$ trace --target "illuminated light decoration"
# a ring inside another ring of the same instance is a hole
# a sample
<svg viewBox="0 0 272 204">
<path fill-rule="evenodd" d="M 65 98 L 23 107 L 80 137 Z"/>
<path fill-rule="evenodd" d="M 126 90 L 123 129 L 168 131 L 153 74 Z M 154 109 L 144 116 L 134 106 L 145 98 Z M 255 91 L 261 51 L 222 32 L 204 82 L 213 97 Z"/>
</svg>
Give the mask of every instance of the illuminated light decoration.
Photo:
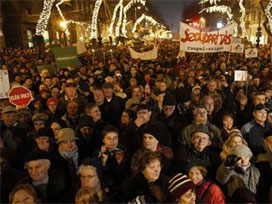
<svg viewBox="0 0 272 204">
<path fill-rule="evenodd" d="M 242 38 L 246 37 L 247 39 L 247 36 L 245 24 L 245 14 L 246 16 L 245 12 L 245 8 L 243 4 L 243 0 L 239 0 L 239 2 L 240 12 L 242 13 L 240 19 L 240 25 L 242 32 Z"/>
<path fill-rule="evenodd" d="M 132 30 L 132 32 L 135 32 L 138 24 L 140 24 L 144 19 L 150 22 L 154 25 L 160 25 L 158 22 L 151 17 L 149 16 L 144 15 L 146 14 L 142 14 L 136 21 Z M 165 26 L 162 26 L 162 28 L 165 28 Z"/>
<path fill-rule="evenodd" d="M 113 27 L 116 17 L 118 9 L 122 6 L 120 5 L 123 5 L 123 0 L 120 0 L 117 5 L 116 5 L 114 9 L 113 14 L 111 21 L 111 23 L 109 27 L 109 36 L 112 36 L 113 34 Z"/>
<path fill-rule="evenodd" d="M 123 12 L 123 16 L 122 31 L 122 35 L 126 37 L 127 37 L 126 34 L 127 33 L 126 28 L 127 23 L 128 25 L 127 20 L 127 13 L 129 9 L 133 6 L 133 4 L 139 3 L 143 5 L 144 7 L 146 3 L 146 0 L 133 0 L 131 1 L 124 7 Z"/>
<path fill-rule="evenodd" d="M 62 0 L 56 4 L 56 7 L 64 23 L 65 21 L 67 24 L 67 22 L 60 8 L 60 5 L 64 3 L 65 1 L 66 0 Z M 70 34 L 69 30 L 68 30 L 66 26 L 64 29 L 66 35 L 69 36 Z"/>
<path fill-rule="evenodd" d="M 55 1 L 56 0 L 44 0 L 43 5 L 43 9 L 36 26 L 36 35 L 40 36 L 44 35 L 42 34 L 48 29 L 46 29 L 48 22 L 49 19 L 51 14 L 51 10 L 53 5 Z"/>
<path fill-rule="evenodd" d="M 63 26 L 64 30 L 66 34 L 66 35 L 70 35 L 70 33 L 68 29 L 67 30 L 67 25 L 70 23 L 71 23 L 81 26 L 86 30 L 90 30 L 91 28 L 91 24 L 83 22 L 76 21 L 72 20 L 66 20 L 60 8 L 60 5 L 67 1 L 68 0 L 62 0 L 56 4 L 56 7 L 62 19 L 63 23 L 67 24 L 66 25 L 66 26 Z"/>
<path fill-rule="evenodd" d="M 91 32 L 91 38 L 97 38 L 97 21 L 99 10 L 101 6 L 102 2 L 102 0 L 96 0 L 95 4 L 95 8 L 94 8 L 92 17 Z"/>
<path fill-rule="evenodd" d="M 119 18 L 116 26 L 115 33 L 116 31 L 116 36 L 119 37 L 120 35 L 120 28 L 122 23 L 123 13 L 123 4 L 124 3 L 120 4 L 119 13 Z"/>
<path fill-rule="evenodd" d="M 238 24 L 234 21 L 232 11 L 230 7 L 229 6 L 221 5 L 219 6 L 213 6 L 202 9 L 199 13 L 201 13 L 205 11 L 205 12 L 210 13 L 219 12 L 217 13 L 227 14 L 228 17 L 227 20 L 228 25 L 233 24 L 234 24 L 235 28 L 234 27 L 234 32 L 233 36 L 237 36 L 238 34 Z"/>
<path fill-rule="evenodd" d="M 267 6 L 264 10 L 266 16 L 268 20 L 269 28 L 272 34 L 272 15 L 270 11 L 272 7 L 272 0 L 270 0 Z"/>
<path fill-rule="evenodd" d="M 208 2 L 211 4 L 213 4 L 217 5 L 217 2 L 220 2 L 222 0 L 202 0 L 198 3 L 200 4 L 204 4 Z"/>
</svg>

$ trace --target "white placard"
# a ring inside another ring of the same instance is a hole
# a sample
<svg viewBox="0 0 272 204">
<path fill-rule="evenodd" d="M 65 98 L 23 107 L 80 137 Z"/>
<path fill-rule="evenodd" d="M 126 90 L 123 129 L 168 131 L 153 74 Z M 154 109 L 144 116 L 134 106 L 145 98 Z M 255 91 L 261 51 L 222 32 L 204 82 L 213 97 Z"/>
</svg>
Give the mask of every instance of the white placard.
<svg viewBox="0 0 272 204">
<path fill-rule="evenodd" d="M 208 32 L 201 30 L 200 29 L 181 22 L 180 25 L 180 50 L 187 52 L 209 53 L 220 52 L 230 52 L 231 48 L 232 40 L 234 25 L 231 25 L 215 31 Z"/>
<path fill-rule="evenodd" d="M 254 58 L 258 57 L 258 52 L 257 48 L 247 48 L 249 49 L 245 49 L 245 57 L 248 58 Z"/>
<path fill-rule="evenodd" d="M 244 53 L 244 44 L 237 43 L 233 43 L 232 46 L 231 52 L 234 53 Z"/>
<path fill-rule="evenodd" d="M 86 46 L 85 48 L 85 43 L 83 42 L 78 42 L 76 46 L 77 48 L 77 54 L 79 55 L 87 51 Z"/>
<path fill-rule="evenodd" d="M 234 81 L 247 81 L 248 72 L 244 70 L 235 70 L 234 73 Z"/>
<path fill-rule="evenodd" d="M 10 89 L 9 77 L 8 72 L 7 70 L 0 70 L 0 99 L 8 98 L 8 93 Z"/>
</svg>

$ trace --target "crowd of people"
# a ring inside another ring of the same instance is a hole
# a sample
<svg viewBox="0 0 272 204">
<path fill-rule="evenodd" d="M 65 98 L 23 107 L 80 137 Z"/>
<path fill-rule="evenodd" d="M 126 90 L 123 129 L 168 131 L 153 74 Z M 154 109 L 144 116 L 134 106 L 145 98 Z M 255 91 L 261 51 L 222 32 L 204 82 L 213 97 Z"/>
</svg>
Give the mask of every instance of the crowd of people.
<svg viewBox="0 0 272 204">
<path fill-rule="evenodd" d="M 1 203 L 179 203 L 183 204 L 204 203 L 218 204 L 231 203 L 272 203 L 272 63 L 260 50 L 258 58 L 245 58 L 243 54 L 215 53 L 211 54 L 193 53 L 186 53 L 186 57 L 178 58 L 179 46 L 177 42 L 165 40 L 160 43 L 157 59 L 145 61 L 131 58 L 127 47 L 120 46 L 111 55 L 101 56 L 88 51 L 79 56 L 80 65 L 50 72 L 45 69 L 38 73 L 37 65 L 54 64 L 54 56 L 48 47 L 43 54 L 39 48 L 7 48 L 0 51 L 0 65 L 2 70 L 8 70 L 11 87 L 21 85 L 32 91 L 33 99 L 29 106 L 16 107 L 10 104 L 8 99 L 1 99 L 1 138 L 0 142 L 1 154 Z M 235 70 L 244 70 L 248 72 L 247 81 L 234 81 Z M 138 50 L 142 51 L 151 46 L 141 43 Z"/>
</svg>

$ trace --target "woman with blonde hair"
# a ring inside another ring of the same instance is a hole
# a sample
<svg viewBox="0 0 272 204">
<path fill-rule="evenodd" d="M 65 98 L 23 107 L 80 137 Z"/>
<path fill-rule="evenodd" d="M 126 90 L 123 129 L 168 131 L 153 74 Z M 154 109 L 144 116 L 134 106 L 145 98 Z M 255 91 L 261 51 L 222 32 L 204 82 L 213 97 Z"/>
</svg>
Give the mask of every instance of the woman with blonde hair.
<svg viewBox="0 0 272 204">
<path fill-rule="evenodd" d="M 89 187 L 81 187 L 77 193 L 75 199 L 76 204 L 94 204 L 99 203 L 99 199 L 98 196 L 93 188 Z"/>
<path fill-rule="evenodd" d="M 248 146 L 247 142 L 246 141 L 243 137 L 239 129 L 234 129 L 230 131 L 229 136 L 225 141 L 223 145 L 222 152 L 220 153 L 220 157 L 223 161 L 229 154 L 229 152 L 233 147 L 244 144 L 244 145 Z"/>
</svg>

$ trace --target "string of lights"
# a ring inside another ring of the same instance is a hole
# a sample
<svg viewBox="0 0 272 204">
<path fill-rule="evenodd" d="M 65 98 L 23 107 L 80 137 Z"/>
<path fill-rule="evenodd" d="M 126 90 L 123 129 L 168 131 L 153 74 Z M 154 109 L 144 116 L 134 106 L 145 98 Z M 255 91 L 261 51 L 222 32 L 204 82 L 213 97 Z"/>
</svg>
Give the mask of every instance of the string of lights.
<svg viewBox="0 0 272 204">
<path fill-rule="evenodd" d="M 126 36 L 127 30 L 126 31 L 127 20 L 127 13 L 129 9 L 134 5 L 132 4 L 138 3 L 143 4 L 141 5 L 145 6 L 146 2 L 145 0 L 132 0 L 134 1 L 130 1 L 124 8 L 123 13 L 123 19 L 122 28 L 122 32 L 123 36 L 128 37 Z"/>
<path fill-rule="evenodd" d="M 97 38 L 97 21 L 99 10 L 101 6 L 102 2 L 102 0 L 96 0 L 95 4 L 95 8 L 94 8 L 92 17 L 91 32 L 91 38 Z"/>
<path fill-rule="evenodd" d="M 114 9 L 113 14 L 109 28 L 109 36 L 113 36 L 113 28 L 115 21 L 118 9 L 122 6 L 120 5 L 123 5 L 123 0 L 120 0 L 117 5 L 116 5 Z"/>
<path fill-rule="evenodd" d="M 53 5 L 55 1 L 56 0 L 44 0 L 43 5 L 43 9 L 36 26 L 36 35 L 38 36 L 42 36 L 44 32 L 45 32 L 47 27 L 48 21 L 51 15 L 51 10 Z"/>
<path fill-rule="evenodd" d="M 200 4 L 204 4 L 208 2 L 211 4 L 213 4 L 217 5 L 217 2 L 220 2 L 222 0 L 202 0 L 198 3 Z"/>
<path fill-rule="evenodd" d="M 150 22 L 154 25 L 160 25 L 158 22 L 151 17 L 144 14 L 142 14 L 136 21 L 132 30 L 132 32 L 135 32 L 137 28 L 137 25 L 141 23 L 144 19 Z"/>
<path fill-rule="evenodd" d="M 245 24 L 245 8 L 243 4 L 243 0 L 239 0 L 239 2 L 240 12 L 242 13 L 240 19 L 240 25 L 242 32 L 242 38 L 245 38 L 243 37 L 247 38 L 247 36 Z"/>
<path fill-rule="evenodd" d="M 116 31 L 116 36 L 119 37 L 120 35 L 120 28 L 122 23 L 123 13 L 123 4 L 124 3 L 120 4 L 119 14 L 119 18 L 117 23 L 115 31 Z"/>
<path fill-rule="evenodd" d="M 272 15 L 270 11 L 272 7 L 272 0 L 270 0 L 266 8 L 264 9 L 265 13 L 266 16 L 268 20 L 269 28 L 272 34 Z"/>
</svg>

